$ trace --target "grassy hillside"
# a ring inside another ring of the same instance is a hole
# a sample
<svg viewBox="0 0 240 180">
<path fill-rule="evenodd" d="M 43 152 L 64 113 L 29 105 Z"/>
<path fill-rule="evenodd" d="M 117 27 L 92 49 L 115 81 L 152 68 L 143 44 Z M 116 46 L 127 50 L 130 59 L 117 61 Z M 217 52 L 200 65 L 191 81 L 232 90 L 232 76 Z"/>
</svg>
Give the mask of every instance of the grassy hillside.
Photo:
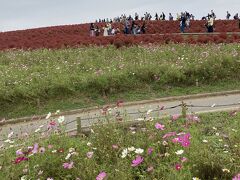
<svg viewBox="0 0 240 180">
<path fill-rule="evenodd" d="M 202 92 L 204 88 L 208 91 L 226 89 L 239 89 L 240 71 L 240 48 L 239 44 L 201 45 L 186 45 L 188 44 L 175 45 L 147 46 L 122 48 L 117 49 L 112 46 L 107 47 L 98 47 L 55 50 L 15 51 L 0 52 L 0 103 L 1 109 L 0 116 L 9 117 L 26 114 L 44 112 L 49 110 L 45 108 L 49 103 L 56 104 L 62 100 L 66 101 L 79 102 L 81 107 L 94 104 L 102 104 L 112 99 L 121 98 L 125 100 L 129 100 L 156 97 L 160 97 L 163 95 L 175 95 Z M 29 112 L 20 113 L 28 108 Z M 63 104 L 61 109 L 67 108 Z"/>
</svg>

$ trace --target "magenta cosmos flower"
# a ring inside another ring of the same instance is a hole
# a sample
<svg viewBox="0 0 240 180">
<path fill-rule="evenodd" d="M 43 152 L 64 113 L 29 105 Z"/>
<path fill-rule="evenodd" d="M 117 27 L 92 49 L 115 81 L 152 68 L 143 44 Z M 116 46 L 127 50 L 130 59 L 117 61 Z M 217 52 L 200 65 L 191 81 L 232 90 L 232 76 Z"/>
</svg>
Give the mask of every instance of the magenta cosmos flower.
<svg viewBox="0 0 240 180">
<path fill-rule="evenodd" d="M 178 141 L 183 147 L 187 147 L 190 146 L 190 136 L 191 138 L 190 133 L 186 133 L 188 134 L 185 134 L 181 136 L 178 137 Z"/>
<path fill-rule="evenodd" d="M 100 172 L 96 178 L 96 180 L 104 180 L 104 177 L 105 179 L 107 175 L 106 172 Z"/>
<path fill-rule="evenodd" d="M 14 164 L 18 164 L 22 162 L 23 161 L 28 161 L 28 158 L 24 157 L 19 157 L 15 159 Z"/>
<path fill-rule="evenodd" d="M 240 174 L 237 174 L 236 176 L 231 179 L 233 180 L 240 180 Z"/>
<path fill-rule="evenodd" d="M 156 123 L 155 126 L 155 128 L 160 130 L 164 130 L 165 126 L 159 123 Z"/>
<path fill-rule="evenodd" d="M 181 171 L 182 165 L 180 164 L 176 164 L 175 167 L 175 169 L 179 171 L 180 169 Z"/>
<path fill-rule="evenodd" d="M 132 162 L 132 165 L 130 166 L 135 167 L 139 165 L 143 162 L 144 158 L 140 156 L 137 156 L 136 159 L 135 158 Z"/>
</svg>

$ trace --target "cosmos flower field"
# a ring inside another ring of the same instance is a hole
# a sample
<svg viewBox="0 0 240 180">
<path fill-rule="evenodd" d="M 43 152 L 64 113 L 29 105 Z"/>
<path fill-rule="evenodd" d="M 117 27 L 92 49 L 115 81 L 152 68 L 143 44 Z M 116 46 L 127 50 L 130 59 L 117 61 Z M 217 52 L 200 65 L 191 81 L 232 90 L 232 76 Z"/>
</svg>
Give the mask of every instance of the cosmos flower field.
<svg viewBox="0 0 240 180">
<path fill-rule="evenodd" d="M 240 166 L 239 159 L 240 153 L 239 148 L 240 128 L 239 124 L 240 112 L 237 111 L 230 112 L 214 113 L 198 115 L 189 115 L 185 118 L 175 115 L 164 119 L 159 118 L 137 124 L 133 126 L 124 126 L 118 123 L 114 124 L 99 124 L 92 127 L 91 133 L 85 136 L 70 137 L 64 134 L 64 118 L 52 118 L 49 130 L 43 134 L 36 130 L 34 135 L 26 135 L 22 141 L 16 141 L 11 139 L 13 132 L 8 135 L 8 141 L 5 141 L 4 146 L 8 150 L 1 149 L 0 162 L 0 179 L 38 179 L 51 180 L 60 179 L 87 180 L 94 179 L 98 180 L 109 179 L 194 179 L 218 179 L 225 180 L 229 179 L 238 180 L 240 175 Z"/>
</svg>

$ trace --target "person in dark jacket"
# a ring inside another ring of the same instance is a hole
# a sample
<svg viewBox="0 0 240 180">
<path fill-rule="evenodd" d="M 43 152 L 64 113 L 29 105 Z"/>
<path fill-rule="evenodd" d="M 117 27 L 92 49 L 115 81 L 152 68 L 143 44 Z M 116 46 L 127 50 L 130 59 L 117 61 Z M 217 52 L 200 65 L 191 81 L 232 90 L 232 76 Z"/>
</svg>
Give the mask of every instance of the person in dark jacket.
<svg viewBox="0 0 240 180">
<path fill-rule="evenodd" d="M 141 25 L 141 30 L 142 34 L 145 34 L 146 32 L 146 27 L 145 22 L 144 20 L 142 27 Z"/>
<path fill-rule="evenodd" d="M 183 12 L 181 15 L 180 24 L 180 29 L 181 33 L 184 33 L 186 25 L 186 16 Z"/>
<path fill-rule="evenodd" d="M 91 23 L 90 26 L 90 35 L 91 37 L 95 36 L 95 28 L 94 23 Z"/>
</svg>

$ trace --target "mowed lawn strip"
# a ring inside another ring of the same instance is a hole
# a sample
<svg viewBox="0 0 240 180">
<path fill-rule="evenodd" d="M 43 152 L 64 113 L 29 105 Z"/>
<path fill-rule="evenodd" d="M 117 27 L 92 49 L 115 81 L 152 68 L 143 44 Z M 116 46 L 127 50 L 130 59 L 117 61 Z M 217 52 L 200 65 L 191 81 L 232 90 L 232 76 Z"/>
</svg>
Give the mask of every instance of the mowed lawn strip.
<svg viewBox="0 0 240 180">
<path fill-rule="evenodd" d="M 51 50 L 46 49 L 31 51 L 10 51 L 0 52 L 0 103 L 1 107 L 0 114 L 0 118 L 12 118 L 25 116 L 35 114 L 41 114 L 58 109 L 65 110 L 101 105 L 114 102 L 120 99 L 124 101 L 129 101 L 158 98 L 168 96 L 191 94 L 203 92 L 210 92 L 226 90 L 234 90 L 239 89 L 240 71 L 240 48 L 239 44 L 209 44 L 205 45 L 171 44 L 162 46 L 140 46 L 128 47 L 117 49 L 113 46 L 105 47 L 91 47 L 71 49 Z"/>
</svg>

